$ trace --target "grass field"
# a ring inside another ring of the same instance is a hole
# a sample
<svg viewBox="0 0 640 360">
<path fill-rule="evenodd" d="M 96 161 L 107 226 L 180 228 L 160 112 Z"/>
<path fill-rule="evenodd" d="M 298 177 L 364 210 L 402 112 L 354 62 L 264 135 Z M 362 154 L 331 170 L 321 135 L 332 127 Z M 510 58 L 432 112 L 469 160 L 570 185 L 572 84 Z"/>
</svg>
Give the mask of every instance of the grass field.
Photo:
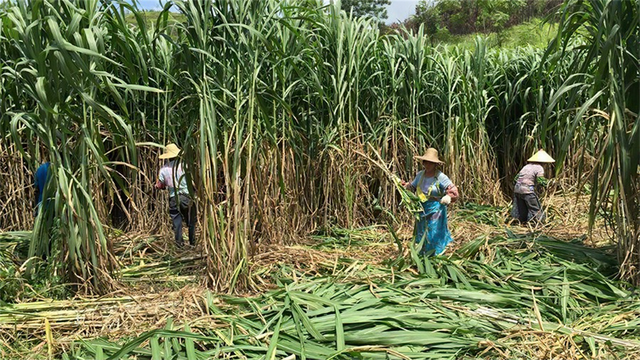
<svg viewBox="0 0 640 360">
<path fill-rule="evenodd" d="M 479 36 L 485 37 L 487 42 L 490 47 L 505 48 L 520 48 L 530 46 L 536 48 L 545 48 L 554 37 L 557 36 L 557 25 L 552 23 L 545 23 L 539 19 L 534 20 L 508 28 L 499 33 L 478 34 L 466 35 L 462 36 L 458 35 L 451 35 L 442 40 L 443 43 L 459 46 L 468 49 L 472 49 L 475 45 L 475 37 Z"/>
<path fill-rule="evenodd" d="M 1 353 L 3 359 L 22 359 L 25 351 L 32 353 L 28 359 L 46 359 L 50 354 L 62 359 L 153 359 L 256 358 L 260 357 L 326 359 L 330 358 L 433 359 L 442 358 L 523 359 L 547 358 L 586 359 L 630 358 L 640 354 L 639 299 L 630 285 L 616 279 L 615 251 L 604 232 L 586 236 L 588 218 L 585 213 L 587 197 L 555 196 L 546 199 L 550 221 L 544 228 L 533 229 L 509 224 L 508 208 L 468 204 L 456 207 L 450 220 L 455 242 L 443 257 L 417 258 L 410 241 L 410 229 L 395 224 L 399 244 L 385 225 L 351 230 L 330 227 L 291 246 L 275 244 L 262 247 L 250 262 L 255 283 L 254 290 L 237 297 L 213 293 L 203 287 L 199 274 L 206 266 L 200 251 L 174 250 L 171 235 L 120 234 L 115 240 L 115 253 L 122 266 L 118 275 L 120 289 L 101 297 L 78 297 L 66 300 L 39 299 L 25 287 L 16 295 L 23 300 L 2 307 L 0 314 Z M 2 248 L 19 247 L 25 233 L 3 236 Z"/>
<path fill-rule="evenodd" d="M 636 287 L 640 282 L 640 123 L 639 0 L 565 0 L 552 33 L 534 23 L 499 35 L 459 40 L 459 45 L 435 44 L 423 28 L 384 36 L 374 20 L 353 17 L 320 0 L 211 0 L 170 2 L 163 12 L 145 13 L 128 1 L 8 0 L 0 6 L 0 358 L 125 359 L 430 359 L 624 359 L 638 357 L 638 301 Z M 410 241 L 419 202 L 400 183 L 414 178 L 421 165 L 413 158 L 430 147 L 438 148 L 442 171 L 460 188 L 461 200 L 450 207 L 449 221 L 455 240 L 443 257 L 419 257 Z M 167 195 L 155 187 L 162 151 L 167 143 L 178 144 L 187 184 L 198 210 L 198 247 L 179 250 L 172 244 Z M 515 226 L 508 217 L 515 175 L 539 148 L 557 160 L 544 170 L 549 184 L 542 193 L 550 220 L 543 226 Z M 34 216 L 34 171 L 45 161 L 51 162 L 39 213 Z"/>
</svg>

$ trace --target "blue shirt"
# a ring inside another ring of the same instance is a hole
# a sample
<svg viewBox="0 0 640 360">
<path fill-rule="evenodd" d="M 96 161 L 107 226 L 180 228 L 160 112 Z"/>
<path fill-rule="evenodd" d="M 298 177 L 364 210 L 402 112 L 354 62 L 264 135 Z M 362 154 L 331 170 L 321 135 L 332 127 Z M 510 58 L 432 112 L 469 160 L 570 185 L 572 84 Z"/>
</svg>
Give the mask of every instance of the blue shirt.
<svg viewBox="0 0 640 360">
<path fill-rule="evenodd" d="M 421 184 L 420 183 L 420 178 L 423 176 L 424 170 L 421 170 L 416 176 L 411 185 L 417 189 L 419 184 L 420 184 L 422 192 L 428 197 L 441 197 L 446 194 L 446 190 L 451 184 L 452 186 L 452 181 L 443 173 L 441 171 L 437 171 L 435 177 L 424 177 Z"/>
<path fill-rule="evenodd" d="M 34 186 L 38 189 L 38 194 L 36 204 L 37 205 L 41 203 L 44 189 L 49 173 L 50 163 L 46 162 L 39 166 L 35 174 L 35 181 Z"/>
</svg>

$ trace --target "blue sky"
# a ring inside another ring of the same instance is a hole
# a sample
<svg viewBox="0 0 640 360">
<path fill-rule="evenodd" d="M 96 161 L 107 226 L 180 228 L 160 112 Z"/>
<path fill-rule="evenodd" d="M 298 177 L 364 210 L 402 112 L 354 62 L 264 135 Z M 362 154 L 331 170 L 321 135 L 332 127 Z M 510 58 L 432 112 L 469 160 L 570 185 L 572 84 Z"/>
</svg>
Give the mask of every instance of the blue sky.
<svg viewBox="0 0 640 360">
<path fill-rule="evenodd" d="M 388 18 L 386 22 L 389 24 L 399 20 L 401 21 L 406 19 L 411 15 L 415 13 L 415 7 L 419 0 L 391 0 L 391 4 L 387 7 Z M 156 0 L 138 0 L 141 8 L 151 10 L 157 10 L 161 8 L 160 4 L 159 6 L 160 1 Z"/>
</svg>

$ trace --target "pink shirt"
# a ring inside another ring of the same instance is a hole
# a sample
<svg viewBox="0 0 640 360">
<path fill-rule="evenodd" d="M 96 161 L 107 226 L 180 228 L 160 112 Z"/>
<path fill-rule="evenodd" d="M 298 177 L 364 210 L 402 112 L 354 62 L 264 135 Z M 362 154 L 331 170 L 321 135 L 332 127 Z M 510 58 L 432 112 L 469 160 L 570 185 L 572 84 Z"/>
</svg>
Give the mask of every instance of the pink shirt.
<svg viewBox="0 0 640 360">
<path fill-rule="evenodd" d="M 544 170 L 542 166 L 538 164 L 526 164 L 520 171 L 517 178 L 515 187 L 514 192 L 516 193 L 525 194 L 534 193 L 534 189 L 536 181 L 536 177 L 544 177 Z"/>
</svg>

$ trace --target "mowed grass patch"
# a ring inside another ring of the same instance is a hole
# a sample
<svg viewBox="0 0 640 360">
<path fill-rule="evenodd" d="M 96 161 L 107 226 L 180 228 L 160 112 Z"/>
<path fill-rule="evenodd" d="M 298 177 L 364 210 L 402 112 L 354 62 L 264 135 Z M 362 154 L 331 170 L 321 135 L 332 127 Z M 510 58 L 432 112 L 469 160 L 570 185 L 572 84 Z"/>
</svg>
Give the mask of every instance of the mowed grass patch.
<svg viewBox="0 0 640 360">
<path fill-rule="evenodd" d="M 331 237 L 347 236 L 359 241 L 324 244 L 320 239 L 309 239 L 307 244 L 286 247 L 280 246 L 255 257 L 254 270 L 264 278 L 263 292 L 237 297 L 214 294 L 196 284 L 178 291 L 157 289 L 153 294 L 124 295 L 126 291 L 108 298 L 16 304 L 4 307 L 0 321 L 5 336 L 16 328 L 20 330 L 14 338 L 25 340 L 27 332 L 31 340 L 9 342 L 4 354 L 9 358 L 12 350 L 33 346 L 43 358 L 47 350 L 45 317 L 50 325 L 54 351 L 63 358 L 78 359 L 120 358 L 124 359 L 169 358 L 200 359 L 214 357 L 258 358 L 264 356 L 317 359 L 334 358 L 364 358 L 431 359 L 435 358 L 540 359 L 546 354 L 570 358 L 622 358 L 636 353 L 638 344 L 638 300 L 628 285 L 615 279 L 617 264 L 609 249 L 599 249 L 534 233 L 520 234 L 502 230 L 502 235 L 481 237 L 465 243 L 449 256 L 423 259 L 416 263 L 404 252 L 403 263 L 393 263 L 380 258 L 398 256 L 396 243 L 380 229 L 354 231 L 331 229 Z M 142 237 L 121 247 L 129 248 L 137 242 L 151 245 L 158 242 Z M 387 246 L 388 253 L 374 254 L 374 249 Z M 157 275 L 162 277 L 164 270 L 157 268 Z"/>
<path fill-rule="evenodd" d="M 363 358 L 398 359 L 479 358 L 494 359 L 541 359 L 547 356 L 600 359 L 631 356 L 640 348 L 637 314 L 640 310 L 637 297 L 626 284 L 615 280 L 616 262 L 609 252 L 551 238 L 508 234 L 491 239 L 480 239 L 466 243 L 456 255 L 424 259 L 420 264 L 407 263 L 405 269 L 379 266 L 374 270 L 387 277 L 372 277 L 373 267 L 361 269 L 362 277 L 340 278 L 338 273 L 315 277 L 293 276 L 279 278 L 275 288 L 257 296 L 240 297 L 201 295 L 209 314 L 185 325 L 166 326 L 143 333 L 138 338 L 114 342 L 101 339 L 75 344 L 66 355 L 71 359 L 89 359 L 99 354 L 125 359 L 160 357 L 194 359 L 215 357 L 339 359 Z M 221 300 L 228 307 L 222 308 L 213 300 Z M 354 267 L 344 266 L 341 271 L 352 272 Z"/>
</svg>

